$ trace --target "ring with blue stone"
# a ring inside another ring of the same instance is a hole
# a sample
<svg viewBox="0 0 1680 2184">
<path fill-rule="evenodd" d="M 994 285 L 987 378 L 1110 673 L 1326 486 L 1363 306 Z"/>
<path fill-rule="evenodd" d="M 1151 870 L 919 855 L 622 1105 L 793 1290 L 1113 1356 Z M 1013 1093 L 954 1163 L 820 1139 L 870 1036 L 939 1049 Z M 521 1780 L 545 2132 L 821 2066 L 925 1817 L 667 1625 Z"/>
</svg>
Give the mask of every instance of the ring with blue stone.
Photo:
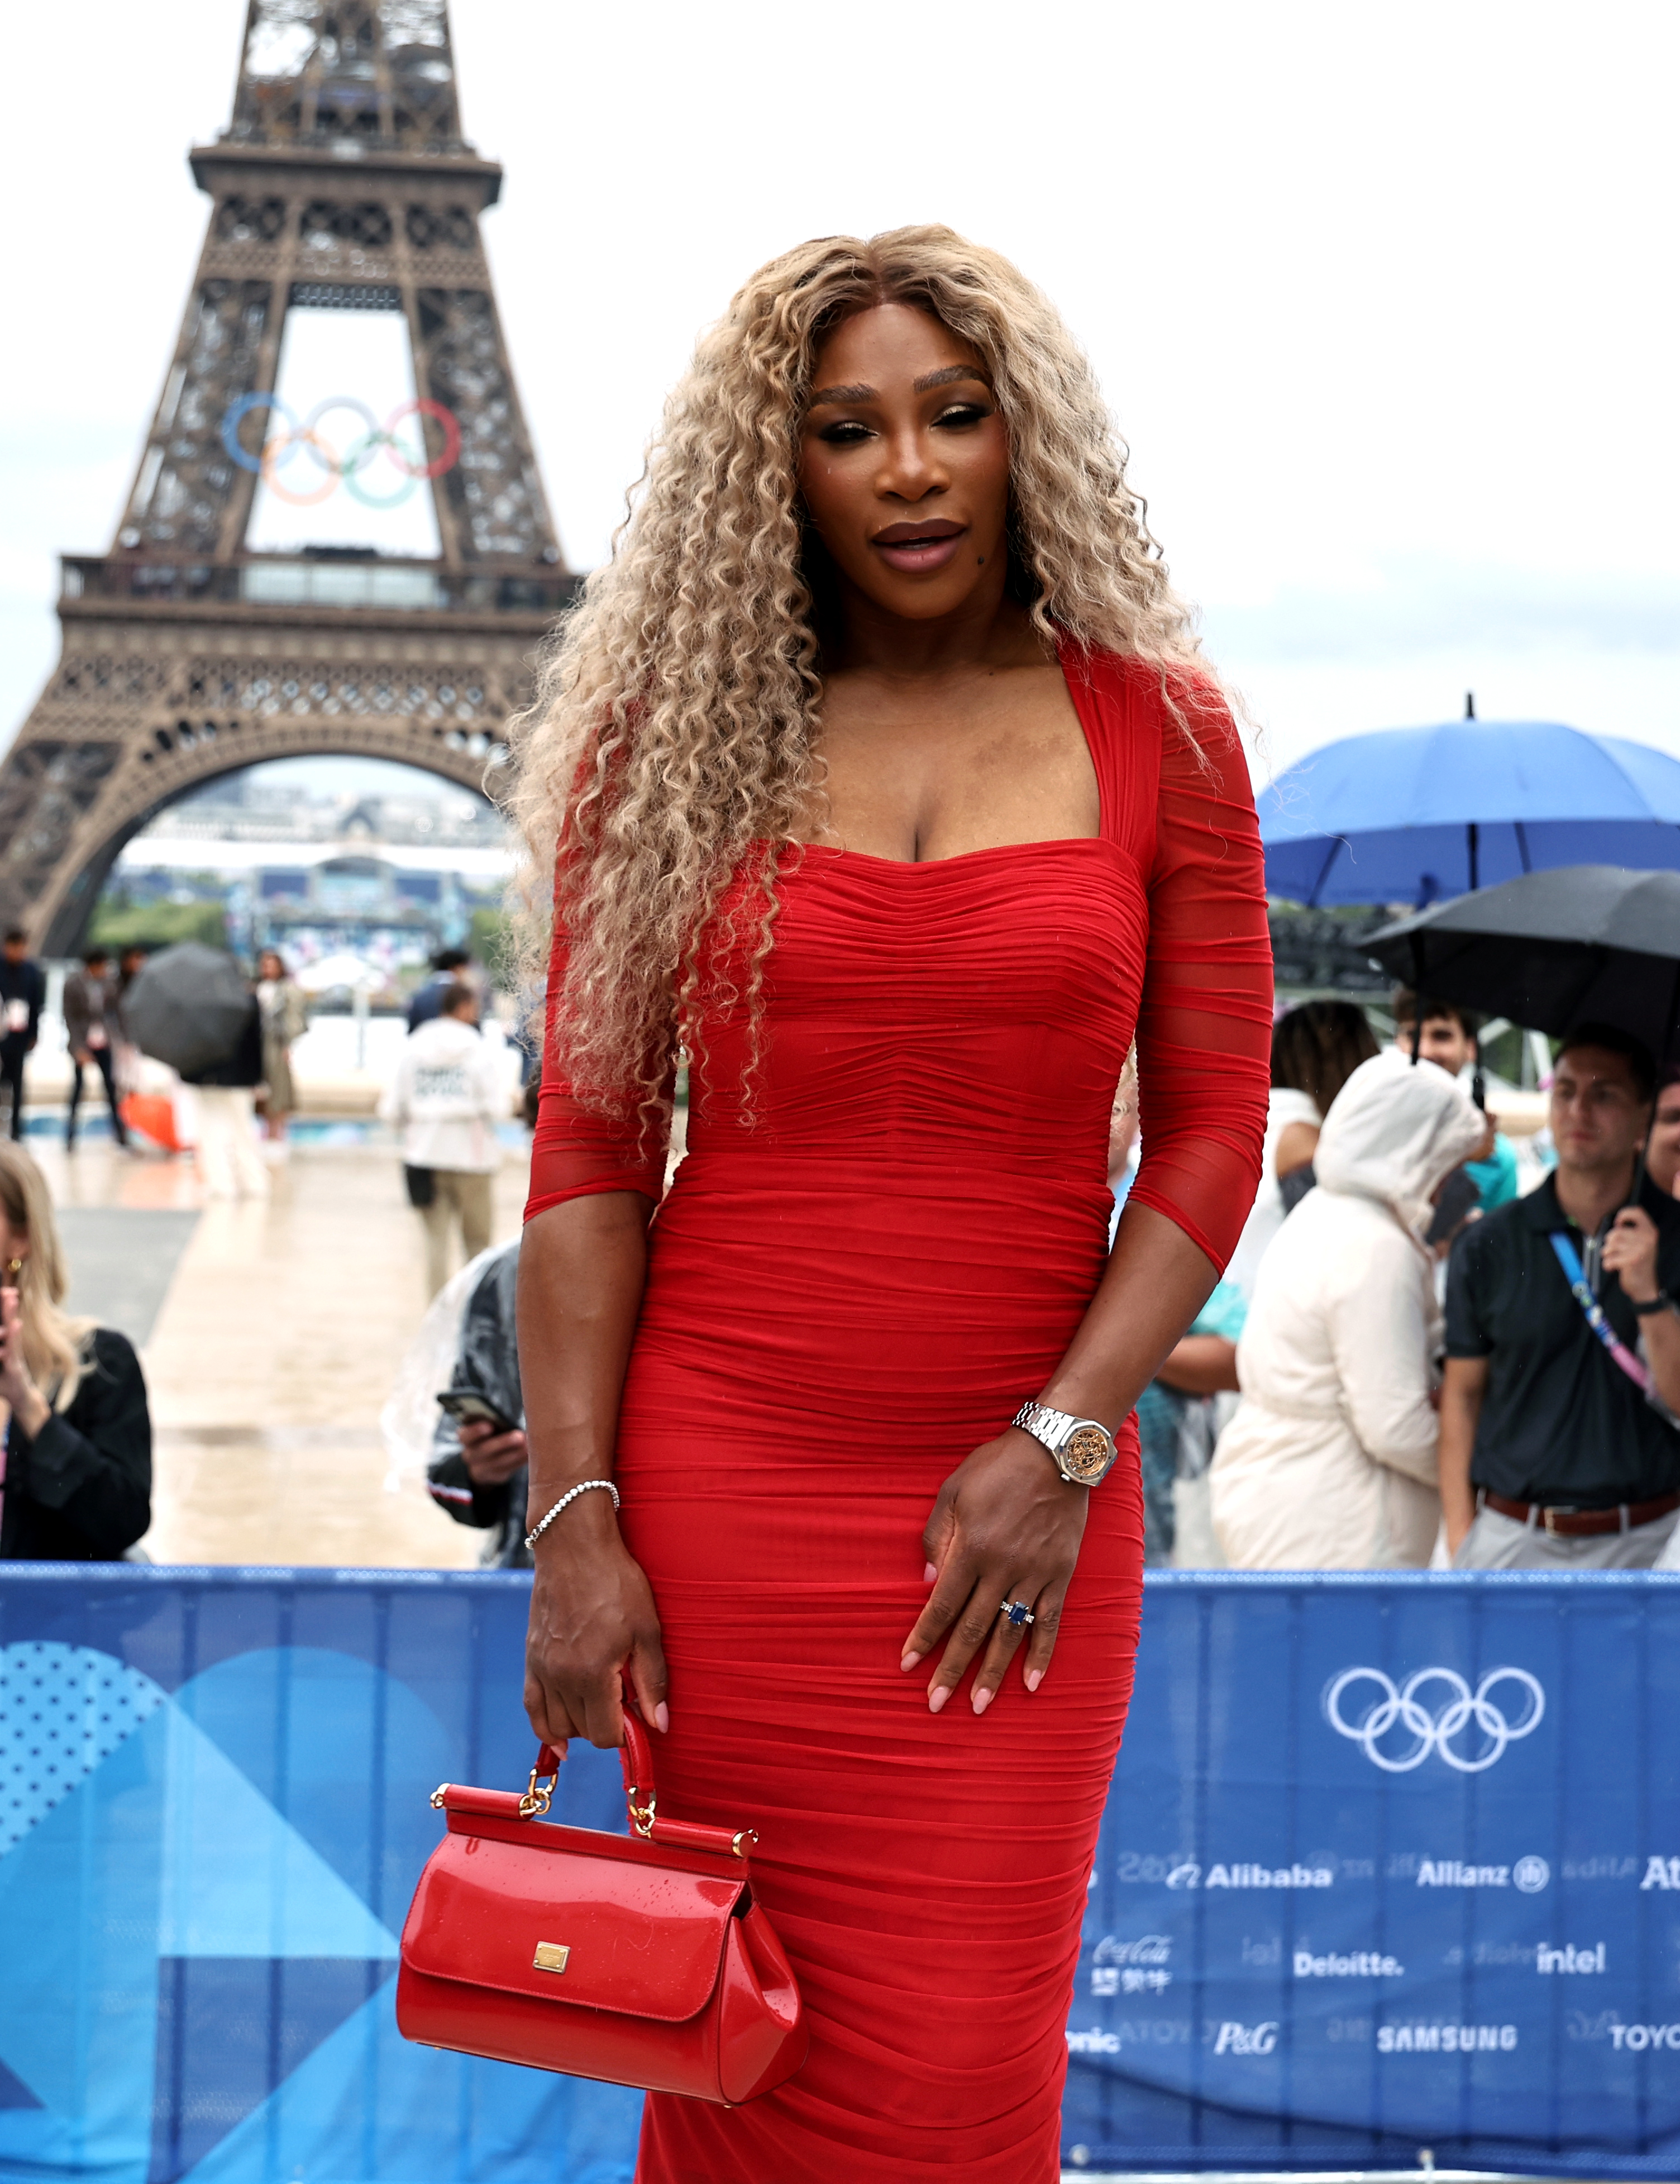
<svg viewBox="0 0 1680 2184">
<path fill-rule="evenodd" d="M 1035 1618 L 1032 1613 L 1024 1603 L 1011 1599 L 1001 1603 L 999 1610 L 1013 1628 L 1018 1630 L 1034 1622 Z"/>
</svg>

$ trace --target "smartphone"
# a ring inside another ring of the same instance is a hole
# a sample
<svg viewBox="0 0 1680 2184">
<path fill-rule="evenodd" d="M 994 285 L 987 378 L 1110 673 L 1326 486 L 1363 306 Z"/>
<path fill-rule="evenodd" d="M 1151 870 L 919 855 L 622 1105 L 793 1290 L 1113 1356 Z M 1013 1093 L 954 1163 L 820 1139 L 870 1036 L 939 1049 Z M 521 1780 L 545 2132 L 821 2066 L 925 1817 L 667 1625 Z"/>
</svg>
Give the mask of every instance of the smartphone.
<svg viewBox="0 0 1680 2184">
<path fill-rule="evenodd" d="M 517 1431 L 517 1426 L 482 1395 L 474 1391 L 451 1389 L 441 1392 L 437 1399 L 442 1409 L 459 1424 L 469 1423 L 489 1424 L 498 1435 Z"/>
</svg>

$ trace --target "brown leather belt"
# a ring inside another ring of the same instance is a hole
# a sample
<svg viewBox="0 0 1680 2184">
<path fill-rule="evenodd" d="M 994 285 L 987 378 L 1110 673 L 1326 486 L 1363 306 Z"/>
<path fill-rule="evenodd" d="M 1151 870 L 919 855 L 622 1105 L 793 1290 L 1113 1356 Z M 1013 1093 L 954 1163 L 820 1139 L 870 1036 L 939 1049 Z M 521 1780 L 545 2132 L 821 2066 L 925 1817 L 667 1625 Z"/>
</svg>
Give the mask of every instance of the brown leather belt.
<svg viewBox="0 0 1680 2184">
<path fill-rule="evenodd" d="M 1649 1524 L 1680 1508 L 1680 1493 L 1672 1493 L 1641 1502 L 1607 1509 L 1588 1511 L 1533 1504 L 1508 1499 L 1484 1490 L 1482 1504 L 1503 1516 L 1525 1524 L 1533 1524 L 1551 1535 L 1567 1537 L 1589 1536 L 1621 1533 Z"/>
</svg>

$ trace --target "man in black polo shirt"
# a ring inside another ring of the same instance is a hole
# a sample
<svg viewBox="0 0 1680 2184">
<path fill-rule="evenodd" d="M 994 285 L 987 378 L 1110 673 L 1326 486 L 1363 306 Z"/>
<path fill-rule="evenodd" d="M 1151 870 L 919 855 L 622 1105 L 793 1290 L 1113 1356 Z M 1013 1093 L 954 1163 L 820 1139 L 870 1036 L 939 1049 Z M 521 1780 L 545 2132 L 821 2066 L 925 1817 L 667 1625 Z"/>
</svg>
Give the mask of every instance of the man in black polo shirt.
<svg viewBox="0 0 1680 2184">
<path fill-rule="evenodd" d="M 1638 1153 L 1650 1123 L 1655 1083 L 1651 1057 L 1638 1042 L 1610 1027 L 1583 1025 L 1565 1039 L 1556 1061 L 1549 1115 L 1559 1164 L 1539 1189 L 1468 1228 L 1455 1247 L 1449 1274 L 1438 1470 L 1449 1546 L 1456 1568 L 1647 1568 L 1655 1561 L 1680 1515 L 1680 1206 L 1644 1184 L 1638 1206 L 1631 1205 Z M 1586 1304 L 1572 1288 L 1577 1263 Z"/>
</svg>

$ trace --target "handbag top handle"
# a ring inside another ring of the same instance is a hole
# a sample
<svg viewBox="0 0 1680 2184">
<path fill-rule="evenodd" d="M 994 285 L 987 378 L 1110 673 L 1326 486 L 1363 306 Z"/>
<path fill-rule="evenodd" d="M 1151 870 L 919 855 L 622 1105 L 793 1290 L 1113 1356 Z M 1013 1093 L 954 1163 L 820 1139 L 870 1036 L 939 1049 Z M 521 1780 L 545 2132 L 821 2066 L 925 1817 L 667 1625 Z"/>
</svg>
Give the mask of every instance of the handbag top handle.
<svg viewBox="0 0 1680 2184">
<path fill-rule="evenodd" d="M 624 1737 L 620 1751 L 630 1826 L 636 1836 L 671 1847 L 727 1853 L 744 1860 L 759 1841 L 755 1830 L 739 1830 L 659 1817 L 657 1809 L 657 1789 L 652 1746 L 645 1726 L 626 1691 L 623 1699 Z M 549 1809 L 564 1753 L 545 1742 L 540 1746 L 526 1792 L 518 1799 L 520 1818 L 542 1819 Z"/>
</svg>

